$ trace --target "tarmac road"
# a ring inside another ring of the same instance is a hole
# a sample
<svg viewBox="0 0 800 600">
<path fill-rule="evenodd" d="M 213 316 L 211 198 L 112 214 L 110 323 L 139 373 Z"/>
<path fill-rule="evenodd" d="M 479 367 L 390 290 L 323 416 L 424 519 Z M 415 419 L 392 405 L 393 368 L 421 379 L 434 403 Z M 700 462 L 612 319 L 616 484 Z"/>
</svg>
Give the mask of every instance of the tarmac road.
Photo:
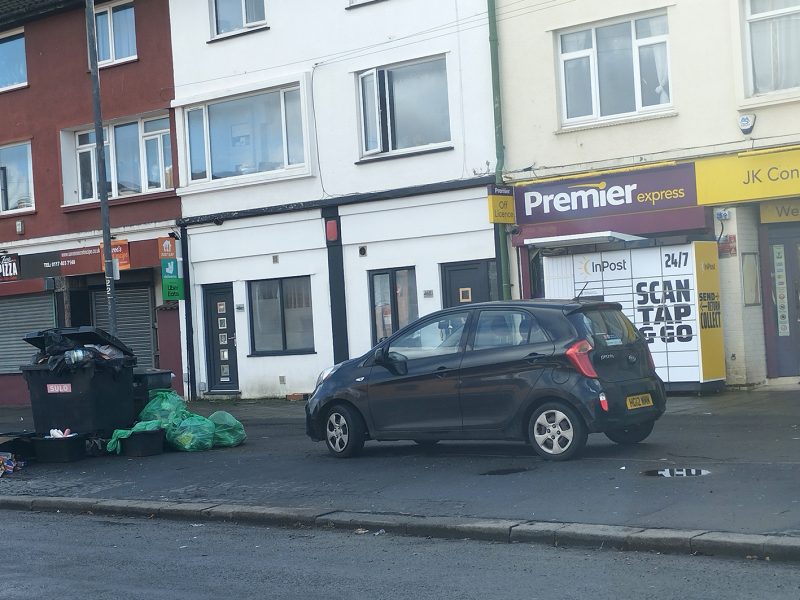
<svg viewBox="0 0 800 600">
<path fill-rule="evenodd" d="M 200 453 L 173 453 L 138 459 L 110 456 L 61 465 L 34 465 L 0 480 L 0 495 L 72 496 L 93 498 L 204 501 L 428 515 L 467 516 L 794 535 L 800 535 L 800 394 L 794 390 L 727 394 L 704 398 L 671 398 L 668 411 L 646 443 L 633 447 L 616 446 L 601 436 L 593 436 L 581 459 L 563 463 L 543 462 L 521 443 L 444 443 L 429 451 L 408 443 L 368 443 L 362 457 L 348 461 L 329 457 L 322 443 L 314 444 L 305 437 L 302 404 L 279 401 L 193 404 L 191 409 L 204 415 L 225 408 L 243 420 L 249 436 L 246 444 L 238 448 Z M 643 471 L 667 467 L 690 467 L 710 470 L 709 476 L 667 479 L 643 476 Z M 19 413 L 0 408 L 1 423 L 20 426 Z"/>
</svg>

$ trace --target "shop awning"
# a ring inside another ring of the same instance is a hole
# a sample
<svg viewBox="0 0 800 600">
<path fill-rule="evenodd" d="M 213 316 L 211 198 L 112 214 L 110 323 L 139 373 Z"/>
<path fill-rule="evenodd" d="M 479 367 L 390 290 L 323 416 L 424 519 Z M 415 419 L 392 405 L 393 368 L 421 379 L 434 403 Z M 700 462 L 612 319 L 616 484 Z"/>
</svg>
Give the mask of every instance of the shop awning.
<svg viewBox="0 0 800 600">
<path fill-rule="evenodd" d="M 524 245 L 533 245 L 542 248 L 553 248 L 579 245 L 600 244 L 616 242 L 626 242 L 642 240 L 646 238 L 634 235 L 611 231 L 605 231 L 601 232 L 596 232 L 526 239 L 524 241 Z"/>
</svg>

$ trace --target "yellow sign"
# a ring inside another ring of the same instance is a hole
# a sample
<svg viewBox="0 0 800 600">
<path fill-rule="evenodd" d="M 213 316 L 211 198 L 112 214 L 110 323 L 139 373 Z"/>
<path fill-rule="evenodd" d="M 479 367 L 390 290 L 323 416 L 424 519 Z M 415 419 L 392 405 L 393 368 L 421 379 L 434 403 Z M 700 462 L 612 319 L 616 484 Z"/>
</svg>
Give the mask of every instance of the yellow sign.
<svg viewBox="0 0 800 600">
<path fill-rule="evenodd" d="M 761 223 L 778 223 L 800 221 L 800 199 L 787 199 L 789 200 L 764 202 L 760 204 L 760 217 Z"/>
<path fill-rule="evenodd" d="M 697 185 L 698 205 L 706 205 L 725 204 L 743 201 L 752 201 L 793 196 L 800 196 L 800 150 L 787 151 L 737 156 L 733 155 L 697 160 L 695 166 Z"/>
<path fill-rule="evenodd" d="M 721 315 L 721 305 L 720 300 L 721 294 L 718 255 L 716 242 L 710 241 L 694 242 L 695 271 L 697 280 L 699 335 L 701 358 L 701 381 L 706 381 L 724 379 L 726 375 L 724 344 Z"/>
<path fill-rule="evenodd" d="M 516 218 L 514 200 L 514 188 L 509 186 L 500 186 L 490 185 L 488 194 L 489 220 L 492 223 L 499 223 L 516 224 Z"/>
</svg>

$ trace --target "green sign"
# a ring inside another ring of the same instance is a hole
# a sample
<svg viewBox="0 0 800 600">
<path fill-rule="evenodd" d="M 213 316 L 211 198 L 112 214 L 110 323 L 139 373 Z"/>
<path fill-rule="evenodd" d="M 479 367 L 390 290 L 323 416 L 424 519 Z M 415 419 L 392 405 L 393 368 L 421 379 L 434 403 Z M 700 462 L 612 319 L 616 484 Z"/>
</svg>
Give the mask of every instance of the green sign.
<svg viewBox="0 0 800 600">
<path fill-rule="evenodd" d="M 165 301 L 172 301 L 183 300 L 185 299 L 184 286 L 184 280 L 177 278 L 168 279 L 164 278 L 162 281 L 162 296 Z"/>
</svg>

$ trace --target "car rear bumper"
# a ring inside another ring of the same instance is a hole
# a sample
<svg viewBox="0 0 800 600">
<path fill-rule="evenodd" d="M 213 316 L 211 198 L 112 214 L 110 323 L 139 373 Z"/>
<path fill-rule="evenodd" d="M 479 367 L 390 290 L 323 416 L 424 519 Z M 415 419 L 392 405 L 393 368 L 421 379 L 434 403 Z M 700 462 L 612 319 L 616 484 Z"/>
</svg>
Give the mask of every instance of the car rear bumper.
<svg viewBox="0 0 800 600">
<path fill-rule="evenodd" d="M 589 408 L 590 417 L 587 421 L 587 426 L 590 432 L 603 432 L 626 427 L 656 420 L 662 416 L 666 408 L 666 395 L 663 382 L 657 376 L 621 382 L 600 382 L 600 391 L 605 394 L 608 410 L 604 410 L 600 401 L 599 393 L 596 392 Z M 639 396 L 649 394 L 653 405 L 628 408 L 627 399 L 635 396 Z"/>
</svg>

